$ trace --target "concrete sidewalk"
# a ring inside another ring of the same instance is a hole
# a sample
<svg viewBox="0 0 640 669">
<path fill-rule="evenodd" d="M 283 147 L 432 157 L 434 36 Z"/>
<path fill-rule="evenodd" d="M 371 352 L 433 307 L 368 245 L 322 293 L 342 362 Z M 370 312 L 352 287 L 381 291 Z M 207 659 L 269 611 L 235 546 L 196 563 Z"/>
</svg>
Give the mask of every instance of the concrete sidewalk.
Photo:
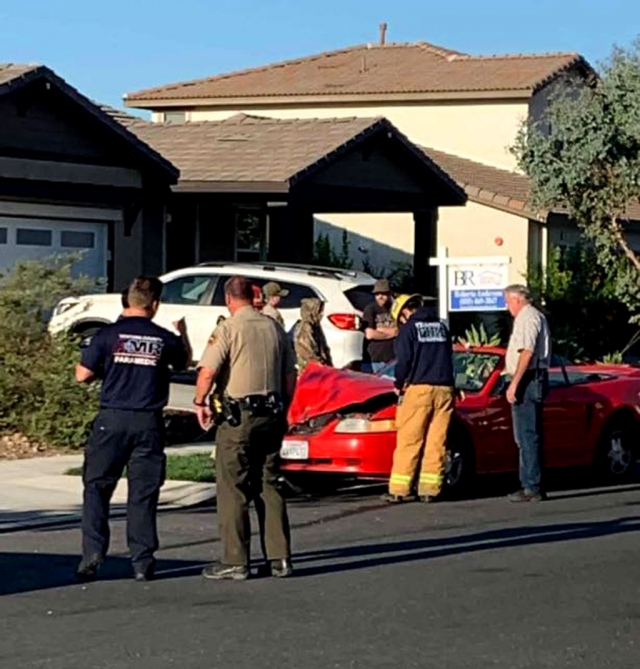
<svg viewBox="0 0 640 669">
<path fill-rule="evenodd" d="M 0 461 L 0 532 L 5 532 L 77 520 L 81 517 L 82 505 L 82 477 L 66 475 L 67 470 L 82 465 L 83 455 L 71 455 Z M 215 498 L 216 488 L 215 483 L 197 483 L 181 481 L 166 481 L 160 494 L 160 509 L 174 509 L 192 506 Z M 122 515 L 126 512 L 127 480 L 121 479 L 113 496 L 111 510 L 112 516 Z M 211 453 L 212 445 L 187 445 L 166 448 L 167 454 Z"/>
</svg>

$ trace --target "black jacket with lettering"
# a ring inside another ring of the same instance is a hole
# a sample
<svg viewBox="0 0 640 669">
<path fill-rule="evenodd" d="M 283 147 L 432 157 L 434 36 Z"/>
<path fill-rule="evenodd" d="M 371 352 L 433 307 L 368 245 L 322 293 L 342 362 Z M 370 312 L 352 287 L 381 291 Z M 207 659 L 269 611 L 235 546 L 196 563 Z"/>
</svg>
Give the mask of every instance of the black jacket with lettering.
<svg viewBox="0 0 640 669">
<path fill-rule="evenodd" d="M 405 385 L 424 384 L 437 386 L 454 387 L 453 357 L 451 336 L 447 327 L 434 313 L 432 308 L 420 307 L 400 330 L 395 343 L 396 361 L 395 384 L 398 389 L 402 389 Z"/>
</svg>

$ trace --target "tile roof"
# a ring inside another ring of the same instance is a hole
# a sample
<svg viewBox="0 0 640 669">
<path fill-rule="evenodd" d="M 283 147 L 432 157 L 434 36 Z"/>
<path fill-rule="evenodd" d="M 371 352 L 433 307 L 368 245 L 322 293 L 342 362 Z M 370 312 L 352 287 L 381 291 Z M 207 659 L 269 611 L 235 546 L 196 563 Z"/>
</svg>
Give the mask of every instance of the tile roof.
<svg viewBox="0 0 640 669">
<path fill-rule="evenodd" d="M 545 212 L 536 210 L 531 201 L 531 188 L 529 179 L 523 174 L 490 166 L 430 148 L 422 147 L 424 152 L 456 181 L 465 191 L 470 201 L 504 210 L 523 217 L 541 220 L 545 216 Z M 626 213 L 630 220 L 640 221 L 640 202 L 630 202 Z M 558 209 L 557 213 L 567 213 Z"/>
<path fill-rule="evenodd" d="M 522 174 L 503 169 L 497 168 L 427 147 L 423 147 L 424 152 L 452 177 L 465 191 L 470 200 L 498 208 L 505 209 L 523 216 L 537 218 L 530 201 L 530 184 L 528 178 Z"/>
<path fill-rule="evenodd" d="M 425 43 L 405 44 L 363 45 L 206 78 L 147 89 L 126 95 L 124 100 L 128 106 L 144 106 L 144 102 L 235 98 L 344 96 L 432 94 L 435 98 L 449 95 L 491 92 L 497 96 L 520 94 L 526 97 L 560 73 L 575 65 L 590 68 L 578 53 L 472 56 Z"/>
<path fill-rule="evenodd" d="M 127 128 L 134 124 L 138 125 L 141 123 L 149 123 L 151 122 L 144 119 L 117 108 L 98 102 L 94 101 L 94 104 L 100 108 L 103 112 L 122 125 Z"/>
<path fill-rule="evenodd" d="M 4 63 L 0 63 L 0 86 L 12 83 L 26 74 L 38 69 L 41 66 L 36 64 L 24 64 Z"/>
<path fill-rule="evenodd" d="M 180 169 L 180 182 L 198 181 L 217 182 L 286 182 L 365 132 L 386 121 L 376 118 L 300 119 L 282 120 L 238 114 L 223 121 L 188 122 L 183 124 L 135 122 L 128 126 L 140 139 L 152 146 Z"/>
</svg>

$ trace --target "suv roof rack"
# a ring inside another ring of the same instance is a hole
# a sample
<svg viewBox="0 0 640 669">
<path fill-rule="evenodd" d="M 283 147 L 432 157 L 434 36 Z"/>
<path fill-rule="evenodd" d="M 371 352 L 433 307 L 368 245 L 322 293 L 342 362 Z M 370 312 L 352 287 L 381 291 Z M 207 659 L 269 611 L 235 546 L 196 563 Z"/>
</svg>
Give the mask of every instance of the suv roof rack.
<svg viewBox="0 0 640 669">
<path fill-rule="evenodd" d="M 223 261 L 209 261 L 200 263 L 199 266 L 219 267 L 226 266 L 230 266 L 256 268 L 260 268 L 266 271 L 274 271 L 278 269 L 291 270 L 305 272 L 310 275 L 330 277 L 331 276 L 338 278 L 341 276 L 348 276 L 354 278 L 358 278 L 362 273 L 355 270 L 331 267 L 309 264 L 270 262 L 265 261 L 261 262 L 245 262 Z"/>
</svg>

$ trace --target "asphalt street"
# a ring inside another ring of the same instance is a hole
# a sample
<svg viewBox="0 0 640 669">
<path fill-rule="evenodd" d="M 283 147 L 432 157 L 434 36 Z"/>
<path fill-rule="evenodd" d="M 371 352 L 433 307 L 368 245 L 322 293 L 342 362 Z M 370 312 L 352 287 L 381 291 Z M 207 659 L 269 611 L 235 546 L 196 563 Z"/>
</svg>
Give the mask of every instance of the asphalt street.
<svg viewBox="0 0 640 669">
<path fill-rule="evenodd" d="M 297 572 L 291 580 L 254 579 L 244 583 L 203 581 L 200 566 L 213 559 L 219 546 L 213 507 L 161 514 L 160 579 L 147 585 L 133 582 L 126 556 L 123 520 L 113 523 L 112 554 L 98 582 L 78 585 L 74 579 L 80 530 L 73 526 L 0 534 L 0 667 L 61 669 L 118 668 L 161 669 L 170 667 L 240 669 L 262 667 L 289 669 L 397 667 L 506 668 L 580 667 L 586 669 L 640 667 L 640 486 L 563 490 L 541 504 L 512 505 L 500 496 L 431 505 L 383 506 L 374 492 L 356 491 L 319 499 L 294 499 L 290 506 Z"/>
</svg>

